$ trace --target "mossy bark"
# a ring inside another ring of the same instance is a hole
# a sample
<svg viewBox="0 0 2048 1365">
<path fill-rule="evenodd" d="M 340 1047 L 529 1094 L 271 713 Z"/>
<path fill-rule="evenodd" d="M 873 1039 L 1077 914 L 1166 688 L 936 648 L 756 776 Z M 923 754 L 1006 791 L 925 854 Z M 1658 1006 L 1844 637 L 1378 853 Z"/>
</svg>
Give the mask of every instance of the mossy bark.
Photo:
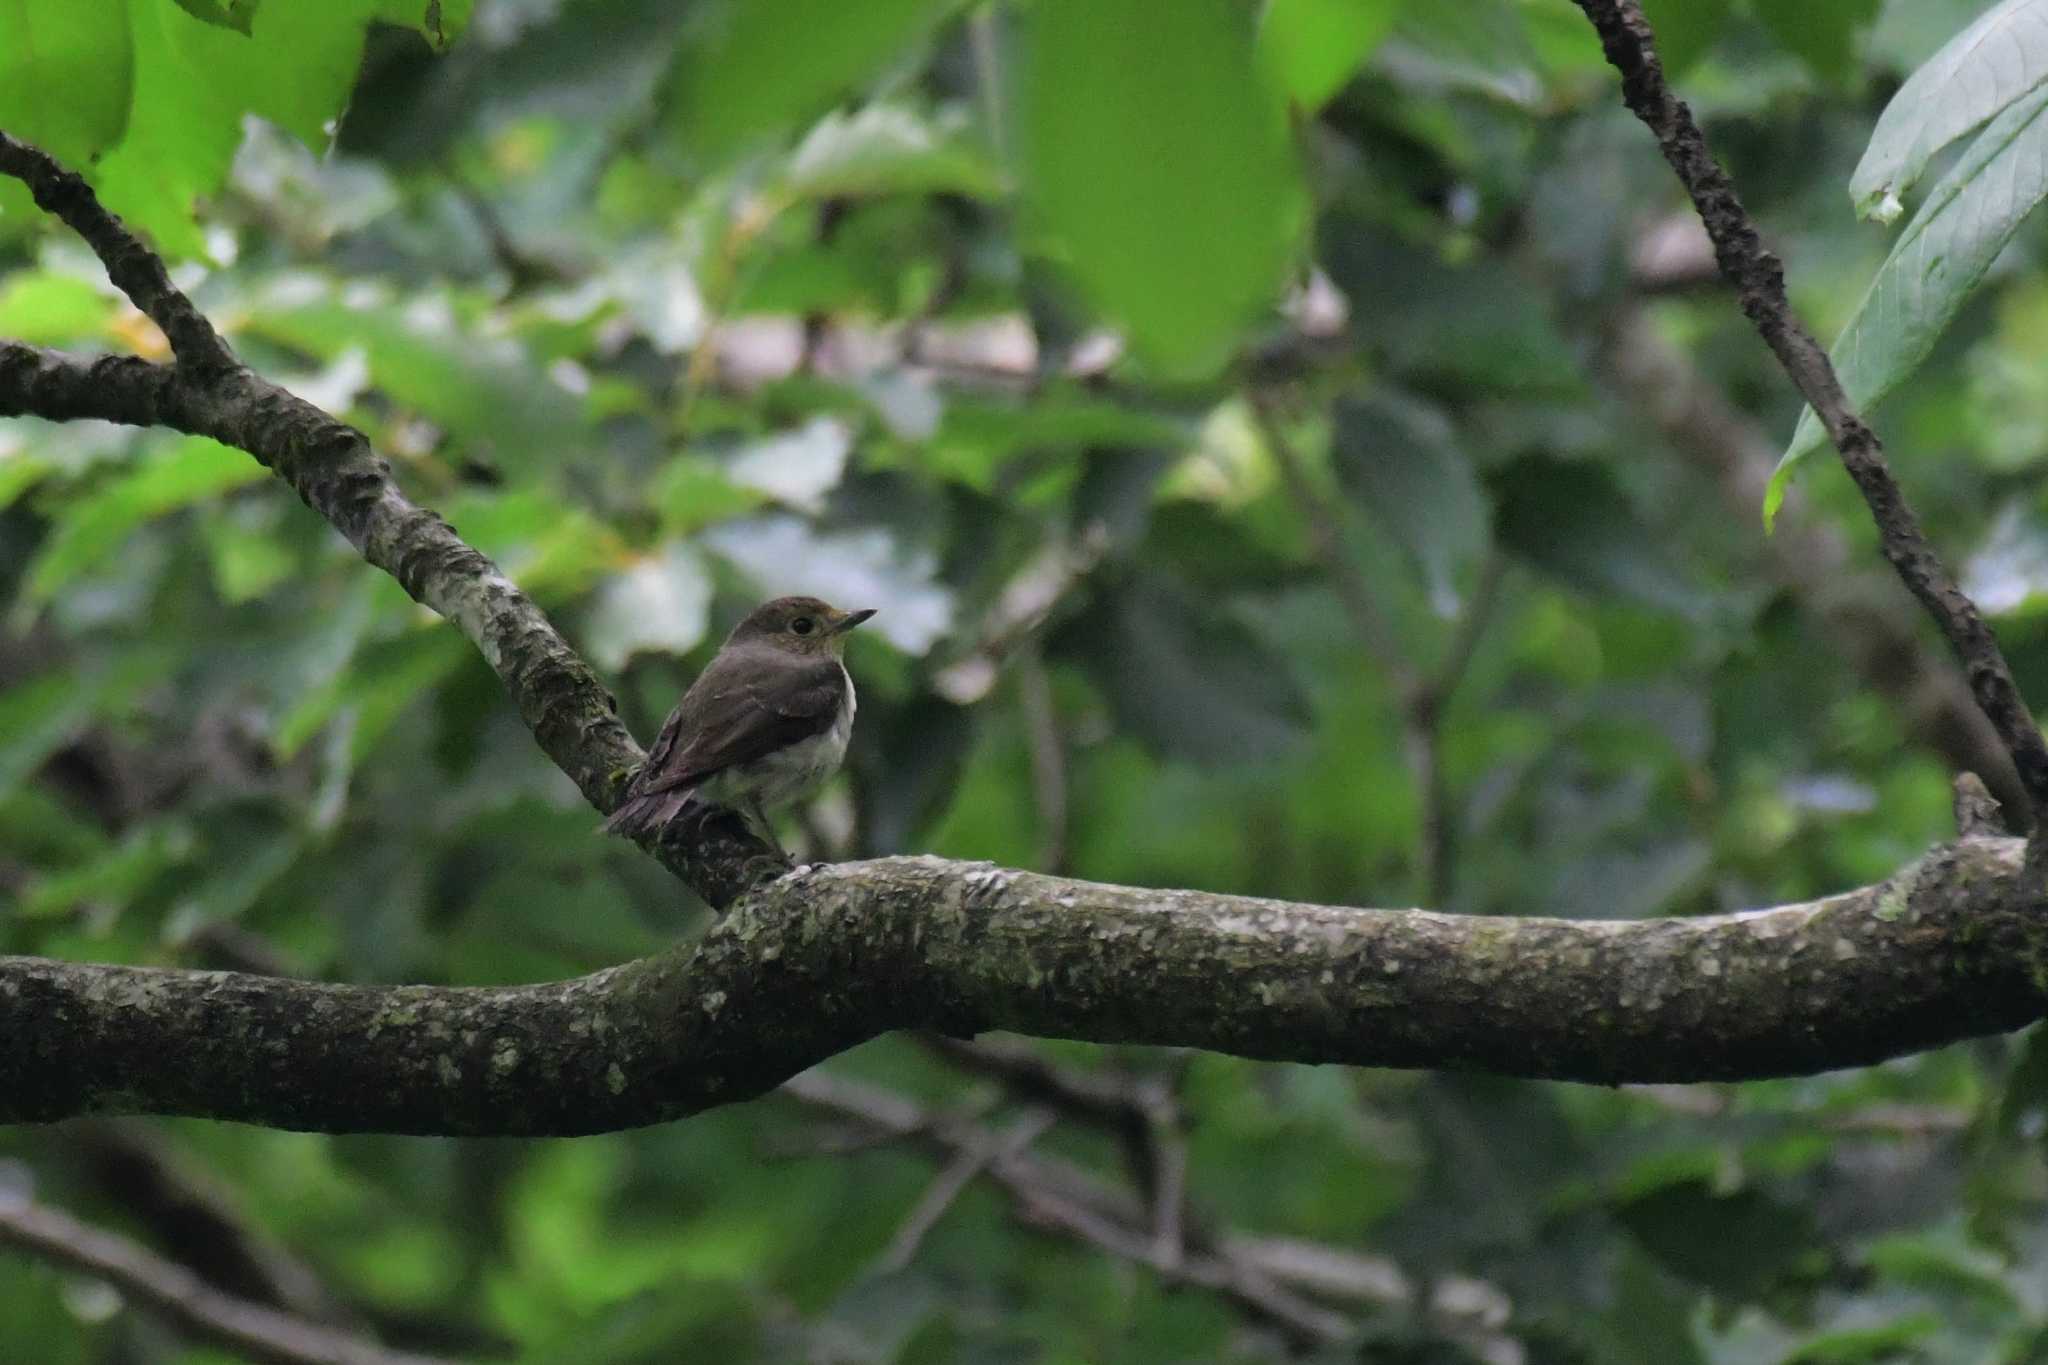
<svg viewBox="0 0 2048 1365">
<path fill-rule="evenodd" d="M 804 1068 L 885 1030 L 914 1027 L 961 1034 L 996 1028 L 1092 1041 L 1200 1047 L 1257 1058 L 1373 1066 L 1454 1068 L 1605 1084 L 1765 1078 L 1853 1066 L 2027 1023 L 2048 1012 L 2048 918 L 2020 893 L 2022 844 L 1978 837 L 1936 850 L 1883 884 L 1815 902 L 1735 915 L 1652 921 L 1477 918 L 1410 910 L 1363 910 L 1101 885 L 922 857 L 799 869 L 750 894 L 698 944 L 566 982 L 496 989 L 343 986 L 248 976 L 0 958 L 0 1121 L 48 1121 L 85 1113 L 175 1113 L 330 1131 L 529 1135 L 587 1133 L 663 1121 L 762 1093 Z"/>
</svg>

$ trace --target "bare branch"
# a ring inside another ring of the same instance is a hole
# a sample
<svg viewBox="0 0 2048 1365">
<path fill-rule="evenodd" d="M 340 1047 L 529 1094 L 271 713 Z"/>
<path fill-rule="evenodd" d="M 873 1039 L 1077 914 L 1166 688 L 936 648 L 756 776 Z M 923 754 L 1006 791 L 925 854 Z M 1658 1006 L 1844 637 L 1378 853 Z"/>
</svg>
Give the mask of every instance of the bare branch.
<svg viewBox="0 0 2048 1365">
<path fill-rule="evenodd" d="M 1954 770 L 1980 772 L 2007 809 L 2023 819 L 2031 803 L 1999 735 L 1976 704 L 1960 668 L 1920 636 L 1917 608 L 1877 571 L 1859 573 L 1851 565 L 1852 551 L 1845 537 L 1831 526 L 1798 515 L 1799 490 L 1790 490 L 1773 533 L 1760 545 L 1766 569 L 1866 684 L 1891 698 L 1916 738 L 1943 756 Z M 1641 307 L 1628 307 L 1612 324 L 1604 348 L 1604 368 L 1628 398 L 1644 410 L 1677 454 L 1716 482 L 1733 511 L 1754 517 L 1779 452 L 1768 436 L 1653 327 Z"/>
<path fill-rule="evenodd" d="M 100 204 L 87 181 L 39 150 L 0 131 L 0 173 L 19 179 L 28 187 L 38 206 L 59 219 L 85 240 L 107 269 L 110 280 L 163 332 L 180 364 L 202 373 L 236 368 L 238 361 L 204 315 L 172 284 L 162 258 Z"/>
<path fill-rule="evenodd" d="M 154 1133 L 127 1121 L 83 1121 L 64 1126 L 57 1148 L 84 1168 L 105 1195 L 150 1232 L 157 1245 L 167 1248 L 173 1261 L 194 1271 L 221 1292 L 316 1321 L 347 1326 L 350 1315 L 312 1268 L 245 1219 L 230 1192 L 177 1158 Z"/>
<path fill-rule="evenodd" d="M 1727 173 L 1713 157 L 1689 108 L 1670 90 L 1655 49 L 1653 31 L 1636 0 L 1576 0 L 1599 34 L 1608 60 L 1621 73 L 1624 101 L 1654 135 L 1661 151 L 1689 193 L 1712 242 L 1721 272 L 1737 290 L 1740 304 L 1795 385 L 1817 413 L 1873 516 L 1885 557 L 1942 632 L 1968 675 L 1974 698 L 2000 736 L 2032 801 L 2034 828 L 2048 812 L 2048 744 L 2035 723 L 1990 627 L 1939 559 L 1890 470 L 1878 439 L 1851 407 L 1828 356 L 1795 313 L 1785 293 L 1781 262 L 1766 250 Z"/>
<path fill-rule="evenodd" d="M 371 1340 L 224 1294 L 206 1285 L 195 1273 L 123 1238 L 89 1226 L 52 1207 L 0 1191 L 0 1241 L 72 1267 L 105 1281 L 195 1336 L 273 1365 L 437 1365 L 433 1358 L 390 1350 Z"/>
<path fill-rule="evenodd" d="M 1020 1150 L 999 1156 L 987 1164 L 987 1172 L 1012 1200 L 1019 1218 L 1028 1225 L 1085 1243 L 1113 1256 L 1146 1266 L 1168 1281 L 1209 1289 L 1231 1299 L 1256 1319 L 1274 1324 L 1299 1346 L 1309 1347 L 1347 1340 L 1355 1328 L 1347 1317 L 1301 1297 L 1248 1261 L 1210 1248 L 1169 1260 L 1159 1257 L 1149 1234 L 1132 1225 L 1120 1201 L 1085 1172 L 1064 1163 L 1031 1157 Z M 853 1118 L 898 1137 L 923 1141 L 945 1155 L 982 1151 L 1001 1140 L 974 1125 L 941 1121 L 904 1098 L 835 1076 L 812 1071 L 788 1081 L 782 1092 L 803 1102 Z"/>
<path fill-rule="evenodd" d="M 1054 1114 L 1046 1110 L 1028 1111 L 1005 1135 L 991 1136 L 962 1148 L 940 1172 L 899 1227 L 888 1248 L 873 1268 L 876 1275 L 896 1272 L 908 1266 L 932 1228 L 973 1180 L 992 1166 L 1022 1153 L 1057 1120 Z"/>
</svg>

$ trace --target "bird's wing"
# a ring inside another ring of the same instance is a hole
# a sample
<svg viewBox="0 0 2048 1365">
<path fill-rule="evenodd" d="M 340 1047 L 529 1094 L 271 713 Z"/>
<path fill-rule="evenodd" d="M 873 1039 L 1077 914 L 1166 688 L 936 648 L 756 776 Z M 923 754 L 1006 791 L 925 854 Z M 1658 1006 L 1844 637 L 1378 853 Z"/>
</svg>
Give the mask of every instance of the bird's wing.
<svg viewBox="0 0 2048 1365">
<path fill-rule="evenodd" d="M 727 651 L 714 660 L 668 717 L 648 759 L 628 791 L 631 797 L 701 782 L 723 769 L 743 764 L 829 729 L 844 702 L 844 676 L 841 664 L 830 658 L 806 658 L 772 650 Z"/>
</svg>

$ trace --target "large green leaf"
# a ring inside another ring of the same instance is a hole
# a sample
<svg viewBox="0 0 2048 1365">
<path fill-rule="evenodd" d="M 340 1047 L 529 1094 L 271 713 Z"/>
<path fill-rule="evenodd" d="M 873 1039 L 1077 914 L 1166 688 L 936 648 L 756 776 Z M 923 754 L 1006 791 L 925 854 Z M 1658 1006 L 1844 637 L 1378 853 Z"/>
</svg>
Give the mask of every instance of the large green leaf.
<svg viewBox="0 0 2048 1365">
<path fill-rule="evenodd" d="M 199 255 L 203 246 L 193 215 L 196 200 L 220 188 L 240 141 L 245 113 L 275 122 L 316 150 L 324 149 L 358 75 L 367 25 L 377 21 L 414 26 L 436 46 L 444 46 L 466 24 L 470 8 L 466 0 L 325 0 L 321 3 L 272 3 L 242 14 L 247 29 L 211 22 L 164 0 L 127 0 L 124 35 L 132 29 L 135 73 L 125 135 L 92 174 L 108 206 L 149 231 L 159 248 L 174 255 Z M 121 11 L 115 0 L 68 6 L 84 12 Z M 44 83 L 33 94 L 37 100 L 60 103 L 59 86 Z"/>
<path fill-rule="evenodd" d="M 1212 372 L 1228 358 L 1242 325 L 1277 298 L 1303 225 L 1300 175 L 1289 147 L 1282 100 L 1263 76 L 1243 16 L 1224 0 L 1188 0 L 1166 8 L 1139 0 L 1046 0 L 1031 11 L 1029 56 L 1020 93 L 1025 179 L 1031 216 L 1098 308 L 1129 329 L 1134 345 L 1163 371 L 1188 376 Z"/>
<path fill-rule="evenodd" d="M 1413 559 L 1422 574 L 1434 609 L 1446 617 L 1458 614 L 1460 585 L 1485 551 L 1489 537 L 1489 508 L 1470 460 L 1445 416 L 1433 406 L 1384 390 L 1339 404 L 1335 411 L 1332 457 L 1337 477 L 1344 488 Z"/>
<path fill-rule="evenodd" d="M 1859 214 L 1888 222 L 1901 212 L 1899 197 L 1913 186 L 1939 150 L 1977 128 L 2048 81 L 2048 0 L 2002 0 L 1962 31 L 1914 73 L 1890 100 L 1850 181 L 1850 193 Z"/>
<path fill-rule="evenodd" d="M 955 121 L 933 120 L 896 105 L 876 104 L 849 114 L 831 113 L 810 130 L 780 168 L 775 186 L 793 197 L 816 199 L 885 194 L 947 193 L 994 199 L 1004 188 L 1003 174 L 981 149 L 972 144 Z"/>
<path fill-rule="evenodd" d="M 118 3 L 81 3 L 77 0 L 0 0 L 0 129 L 35 144 L 69 164 L 81 167 L 120 138 L 128 123 L 135 66 L 128 15 Z"/>
<path fill-rule="evenodd" d="M 1381 40 L 1391 31 L 1400 9 L 1395 0 L 1270 0 L 1261 16 L 1258 39 L 1259 56 L 1271 75 L 1297 104 L 1311 111 L 1332 98 Z"/>
<path fill-rule="evenodd" d="M 1109 592 L 1062 636 L 1063 651 L 1071 652 L 1098 680 L 1121 726 L 1164 754 L 1213 765 L 1255 763 L 1282 755 L 1303 737 L 1307 705 L 1287 663 L 1214 602 L 1160 575 L 1148 575 Z"/>
<path fill-rule="evenodd" d="M 718 153 L 816 116 L 832 102 L 867 81 L 929 30 L 953 8 L 953 0 L 868 0 L 856 5 L 837 0 L 728 0 L 701 13 L 692 41 L 686 44 L 675 72 L 680 133 L 691 151 Z"/>
<path fill-rule="evenodd" d="M 2025 219 L 2048 193 L 2048 84 L 2005 108 L 1934 188 L 1881 267 L 1830 352 L 1850 402 L 1863 409 L 1886 396 L 1929 354 L 1934 344 Z M 1804 411 L 1766 492 L 1764 514 L 1767 525 L 1774 518 L 1794 463 L 1821 445 L 1826 434 L 1810 407 Z"/>
</svg>

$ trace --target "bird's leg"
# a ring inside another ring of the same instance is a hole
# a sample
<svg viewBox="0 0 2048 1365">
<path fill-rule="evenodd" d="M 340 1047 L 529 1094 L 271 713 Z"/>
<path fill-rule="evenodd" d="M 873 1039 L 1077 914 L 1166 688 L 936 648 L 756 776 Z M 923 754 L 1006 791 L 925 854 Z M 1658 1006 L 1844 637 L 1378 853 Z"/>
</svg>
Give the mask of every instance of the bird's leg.
<svg viewBox="0 0 2048 1365">
<path fill-rule="evenodd" d="M 755 796 L 746 799 L 746 810 L 761 837 L 766 841 L 785 862 L 791 861 L 790 856 L 780 843 L 766 816 L 760 800 Z"/>
</svg>

